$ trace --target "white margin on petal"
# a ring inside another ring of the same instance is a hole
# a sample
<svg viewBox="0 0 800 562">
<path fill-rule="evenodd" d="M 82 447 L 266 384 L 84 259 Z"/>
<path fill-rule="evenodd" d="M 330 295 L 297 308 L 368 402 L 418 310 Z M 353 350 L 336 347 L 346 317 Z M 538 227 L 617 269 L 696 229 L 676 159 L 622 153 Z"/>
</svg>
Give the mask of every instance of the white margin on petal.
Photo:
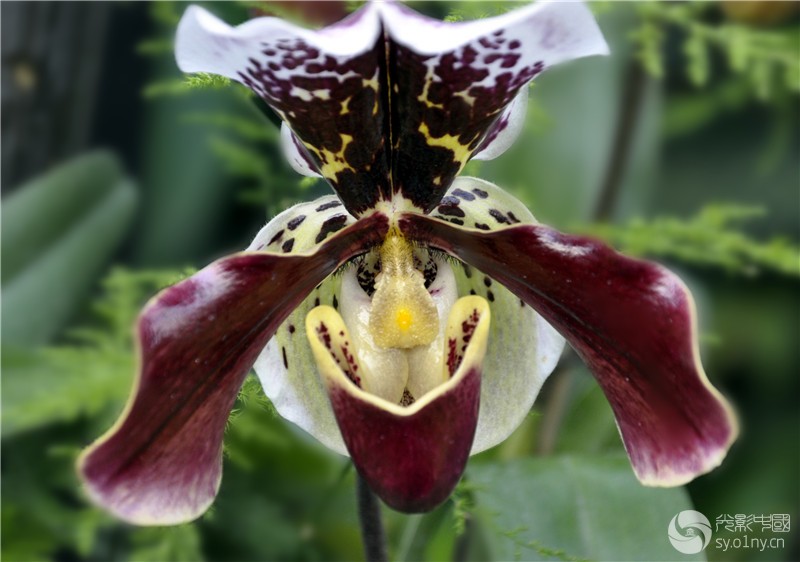
<svg viewBox="0 0 800 562">
<path fill-rule="evenodd" d="M 188 6 L 177 27 L 175 52 L 177 65 L 184 72 L 208 72 L 239 80 L 238 72 L 247 64 L 247 60 L 268 44 L 272 44 L 282 39 L 299 39 L 329 55 L 349 58 L 362 53 L 373 47 L 380 36 L 381 28 L 376 5 L 370 4 L 334 25 L 317 31 L 302 28 L 274 17 L 261 17 L 246 22 L 236 27 L 232 27 L 203 8 L 196 5 Z"/>
</svg>

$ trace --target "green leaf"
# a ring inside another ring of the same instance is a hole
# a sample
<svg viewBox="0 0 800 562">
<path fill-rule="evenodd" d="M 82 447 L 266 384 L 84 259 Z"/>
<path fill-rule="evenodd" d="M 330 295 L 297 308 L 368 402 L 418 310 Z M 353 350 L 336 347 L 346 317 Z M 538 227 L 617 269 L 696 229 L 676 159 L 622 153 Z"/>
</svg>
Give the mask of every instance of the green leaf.
<svg viewBox="0 0 800 562">
<path fill-rule="evenodd" d="M 582 457 L 565 456 L 558 457 L 516 460 L 506 464 L 472 465 L 468 472 L 475 486 L 477 514 L 491 532 L 492 559 L 511 560 L 696 560 L 704 558 L 684 555 L 673 549 L 667 535 L 668 524 L 675 514 L 692 507 L 684 488 L 659 489 L 643 487 L 635 478 L 627 458 L 621 456 L 605 457 Z"/>
<path fill-rule="evenodd" d="M 137 529 L 133 534 L 134 548 L 130 555 L 130 560 L 185 562 L 197 562 L 205 559 L 202 553 L 200 535 L 196 526 L 191 524 L 165 528 L 147 528 Z"/>
<path fill-rule="evenodd" d="M 35 350 L 16 349 L 5 346 L 2 351 L 3 391 L 1 417 L 3 438 L 52 423 L 73 421 L 81 416 L 95 415 L 108 410 L 120 410 L 130 390 L 135 369 L 135 363 L 131 328 L 139 309 L 154 291 L 180 279 L 184 275 L 174 271 L 153 271 L 133 272 L 117 269 L 104 282 L 105 294 L 93 307 L 101 322 L 93 327 L 74 330 L 70 334 L 78 345 L 54 347 Z"/>
<path fill-rule="evenodd" d="M 99 201 L 108 195 L 123 175 L 117 158 L 109 152 L 98 151 L 74 159 L 46 174 L 38 177 L 19 188 L 3 200 L 2 211 L 3 236 L 2 261 L 2 280 L 3 286 L 14 277 L 90 212 Z"/>
<path fill-rule="evenodd" d="M 121 407 L 130 390 L 134 368 L 133 351 L 117 351 L 70 347 L 33 351 L 4 347 L 2 354 L 3 388 L 2 405 L 2 438 L 51 423 L 72 421 L 80 416 L 97 414 L 111 403 Z"/>
<path fill-rule="evenodd" d="M 567 454 L 577 452 L 584 454 L 593 454 L 616 453 L 622 450 L 622 444 L 610 404 L 597 383 L 584 369 L 579 372 L 571 373 L 573 380 L 569 409 L 561 423 L 555 445 L 555 452 Z"/>
<path fill-rule="evenodd" d="M 692 218 L 657 217 L 649 220 L 635 219 L 624 225 L 598 224 L 580 228 L 583 232 L 605 239 L 619 248 L 624 253 L 638 256 L 642 255 L 674 258 L 684 262 L 723 268 L 731 272 L 754 276 L 763 270 L 776 272 L 793 277 L 800 277 L 800 248 L 785 239 L 777 238 L 765 242 L 753 240 L 741 231 L 740 223 L 765 214 L 762 208 L 732 204 L 712 204 L 704 208 Z"/>
<path fill-rule="evenodd" d="M 38 251 L 13 278 L 4 283 L 2 309 L 4 344 L 33 346 L 47 342 L 57 335 L 75 311 L 76 307 L 95 281 L 98 274 L 118 247 L 131 224 L 137 202 L 137 193 L 132 183 L 125 180 L 119 180 L 96 190 L 100 195 L 87 204 L 83 213 L 75 216 L 67 204 L 63 208 L 67 217 L 62 217 L 58 230 L 53 230 L 42 236 L 33 245 Z M 37 231 L 39 220 L 35 219 L 29 231 L 12 223 L 13 235 L 3 234 L 3 254 L 18 243 L 25 245 L 25 234 Z M 35 214 L 28 206 L 41 199 L 38 195 L 26 200 L 27 217 Z M 60 185 L 71 185 L 53 183 L 52 191 L 57 191 Z M 48 216 L 58 216 L 57 212 L 47 209 Z"/>
</svg>

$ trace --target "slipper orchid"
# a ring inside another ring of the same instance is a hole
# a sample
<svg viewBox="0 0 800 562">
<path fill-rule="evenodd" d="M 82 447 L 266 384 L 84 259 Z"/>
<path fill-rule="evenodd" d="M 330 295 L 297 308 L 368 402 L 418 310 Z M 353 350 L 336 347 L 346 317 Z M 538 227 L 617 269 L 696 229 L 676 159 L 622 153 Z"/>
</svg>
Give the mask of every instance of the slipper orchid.
<svg viewBox="0 0 800 562">
<path fill-rule="evenodd" d="M 502 442 L 526 416 L 542 384 L 558 360 L 565 338 L 589 366 L 610 402 L 636 475 L 647 485 L 680 485 L 720 464 L 737 430 L 727 405 L 707 379 L 699 362 L 693 300 L 680 280 L 658 265 L 626 258 L 598 242 L 561 233 L 538 223 L 522 204 L 492 184 L 474 178 L 455 178 L 469 159 L 498 157 L 518 135 L 525 112 L 527 85 L 537 74 L 562 61 L 608 52 L 593 16 L 582 3 L 539 3 L 493 18 L 465 23 L 436 22 L 395 3 L 370 3 L 338 24 L 313 32 L 274 18 L 259 18 L 233 28 L 198 7 L 188 7 L 177 32 L 177 61 L 183 71 L 217 73 L 248 85 L 283 118 L 282 139 L 290 164 L 300 173 L 323 176 L 337 194 L 287 209 L 263 228 L 247 251 L 221 259 L 155 297 L 142 312 L 137 328 L 142 364 L 132 398 L 118 424 L 82 455 L 78 466 L 91 498 L 123 519 L 140 524 L 173 524 L 197 518 L 212 502 L 220 485 L 222 441 L 226 420 L 243 381 L 253 365 L 277 411 L 335 451 L 350 455 L 360 474 L 389 506 L 406 511 L 427 511 L 448 498 L 470 455 Z"/>
</svg>

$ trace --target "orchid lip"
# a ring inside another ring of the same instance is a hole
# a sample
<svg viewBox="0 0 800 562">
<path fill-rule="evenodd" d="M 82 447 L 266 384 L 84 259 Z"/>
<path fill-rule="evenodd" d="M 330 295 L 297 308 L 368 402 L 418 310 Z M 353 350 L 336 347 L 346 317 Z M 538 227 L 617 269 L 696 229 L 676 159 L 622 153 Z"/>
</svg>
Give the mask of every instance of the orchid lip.
<svg viewBox="0 0 800 562">
<path fill-rule="evenodd" d="M 479 408 L 481 364 L 486 351 L 490 314 L 488 303 L 480 297 L 470 296 L 459 299 L 450 312 L 444 345 L 442 351 L 446 358 L 442 366 L 448 378 L 438 386 L 407 406 L 390 402 L 361 390 L 360 369 L 348 330 L 338 313 L 330 307 L 316 307 L 306 318 L 307 335 L 320 373 L 327 385 L 329 397 L 346 445 L 356 467 L 374 492 L 392 508 L 406 512 L 428 511 L 448 498 L 464 470 L 476 429 Z"/>
</svg>

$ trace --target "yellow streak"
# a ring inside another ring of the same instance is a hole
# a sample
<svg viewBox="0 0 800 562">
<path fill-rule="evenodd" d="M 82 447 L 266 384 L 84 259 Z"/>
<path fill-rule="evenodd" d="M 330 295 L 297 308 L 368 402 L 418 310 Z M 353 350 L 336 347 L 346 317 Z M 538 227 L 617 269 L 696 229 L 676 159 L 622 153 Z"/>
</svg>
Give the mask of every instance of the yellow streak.
<svg viewBox="0 0 800 562">
<path fill-rule="evenodd" d="M 307 148 L 315 154 L 321 162 L 320 171 L 323 177 L 335 179 L 338 174 L 345 170 L 355 171 L 353 167 L 348 163 L 344 155 L 347 148 L 354 138 L 350 135 L 344 134 L 340 134 L 342 148 L 336 153 L 324 148 L 320 148 L 308 143 L 303 143 Z"/>
<path fill-rule="evenodd" d="M 454 161 L 465 164 L 471 153 L 467 146 L 459 142 L 458 136 L 447 134 L 440 137 L 433 137 L 430 132 L 428 125 L 423 121 L 417 129 L 426 137 L 426 141 L 429 146 L 446 148 L 452 151 L 454 155 Z"/>
</svg>

